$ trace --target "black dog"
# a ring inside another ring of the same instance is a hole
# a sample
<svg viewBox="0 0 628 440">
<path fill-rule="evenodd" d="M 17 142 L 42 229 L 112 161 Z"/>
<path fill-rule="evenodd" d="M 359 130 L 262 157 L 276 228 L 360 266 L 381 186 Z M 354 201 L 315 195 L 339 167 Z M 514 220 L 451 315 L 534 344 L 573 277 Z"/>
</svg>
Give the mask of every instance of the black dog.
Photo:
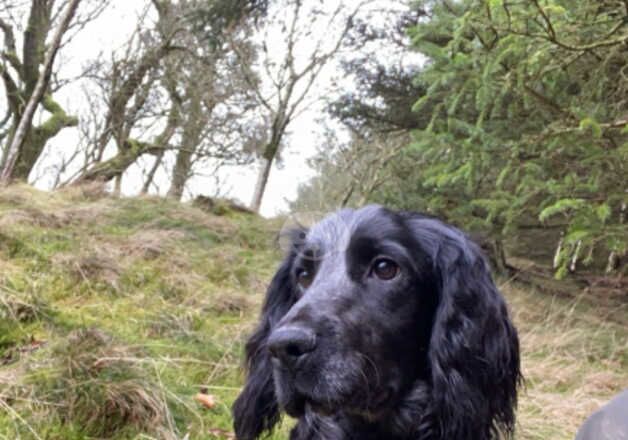
<svg viewBox="0 0 628 440">
<path fill-rule="evenodd" d="M 292 248 L 269 286 L 260 324 L 246 345 L 248 376 L 246 385 L 234 405 L 235 432 L 239 440 L 256 439 L 279 422 L 281 409 L 298 420 L 290 439 L 485 440 L 513 434 L 517 388 L 520 378 L 518 335 L 509 318 L 505 302 L 492 281 L 488 266 L 478 247 L 460 231 L 437 220 L 412 213 L 390 211 L 374 205 L 357 210 L 344 210 L 329 216 L 309 230 L 296 232 Z"/>
</svg>

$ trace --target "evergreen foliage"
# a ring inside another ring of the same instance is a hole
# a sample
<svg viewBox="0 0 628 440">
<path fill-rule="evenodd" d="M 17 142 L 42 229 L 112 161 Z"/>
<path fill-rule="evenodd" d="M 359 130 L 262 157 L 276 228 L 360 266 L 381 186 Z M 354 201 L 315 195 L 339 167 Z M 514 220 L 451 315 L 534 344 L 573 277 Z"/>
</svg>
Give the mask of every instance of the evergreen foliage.
<svg viewBox="0 0 628 440">
<path fill-rule="evenodd" d="M 384 75 L 385 71 L 360 75 L 359 90 L 331 109 L 349 127 L 383 132 L 391 127 L 413 129 L 413 140 L 401 156 L 387 164 L 391 177 L 367 197 L 371 201 L 408 209 L 427 211 L 473 231 L 481 231 L 501 248 L 502 242 L 516 254 L 529 256 L 543 247 L 544 263 L 549 263 L 558 245 L 557 276 L 563 276 L 574 260 L 604 268 L 608 263 L 617 266 L 628 245 L 628 227 L 626 223 L 628 192 L 628 2 L 620 1 L 527 0 L 518 2 L 503 0 L 424 0 L 415 4 L 418 22 L 408 27 L 414 49 L 427 59 L 410 84 L 407 74 Z M 400 110 L 392 90 L 402 98 L 414 98 L 412 109 Z M 414 110 L 414 127 L 407 124 L 409 110 Z M 328 179 L 329 168 L 321 179 Z"/>
<path fill-rule="evenodd" d="M 410 148 L 427 164 L 421 171 L 422 190 L 431 209 L 457 222 L 465 224 L 483 223 L 495 236 L 504 237 L 535 220 L 543 223 L 558 222 L 565 224 L 564 248 L 561 254 L 559 274 L 563 274 L 571 256 L 570 250 L 580 246 L 586 262 L 592 259 L 597 246 L 619 254 L 625 254 L 628 241 L 628 227 L 622 223 L 628 194 L 628 3 L 618 1 L 587 1 L 575 2 L 558 0 L 511 2 L 503 0 L 468 0 L 459 2 L 425 1 L 419 6 L 430 11 L 430 17 L 410 30 L 414 46 L 429 59 L 417 80 L 428 92 L 413 105 L 416 113 L 431 113 L 430 125 L 416 133 L 415 141 Z"/>
</svg>

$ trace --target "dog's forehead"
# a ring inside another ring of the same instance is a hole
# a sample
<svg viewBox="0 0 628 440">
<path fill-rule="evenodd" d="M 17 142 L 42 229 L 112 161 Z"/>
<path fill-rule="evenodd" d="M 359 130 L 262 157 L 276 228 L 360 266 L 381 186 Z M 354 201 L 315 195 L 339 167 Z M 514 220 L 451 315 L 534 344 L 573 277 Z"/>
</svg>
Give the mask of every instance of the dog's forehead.
<svg viewBox="0 0 628 440">
<path fill-rule="evenodd" d="M 352 239 L 359 233 L 369 235 L 373 235 L 377 234 L 381 236 L 391 225 L 391 220 L 384 209 L 377 205 L 370 205 L 357 210 L 349 209 L 344 209 L 329 215 L 313 226 L 308 232 L 306 238 L 306 243 L 310 246 L 321 247 L 324 253 L 337 252 L 341 252 L 347 249 Z"/>
</svg>

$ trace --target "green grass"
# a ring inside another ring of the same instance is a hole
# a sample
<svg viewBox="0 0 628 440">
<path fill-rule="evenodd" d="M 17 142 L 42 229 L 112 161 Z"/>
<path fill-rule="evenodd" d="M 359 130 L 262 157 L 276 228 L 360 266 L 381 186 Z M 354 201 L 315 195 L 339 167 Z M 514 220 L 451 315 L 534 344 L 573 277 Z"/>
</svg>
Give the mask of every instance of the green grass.
<svg viewBox="0 0 628 440">
<path fill-rule="evenodd" d="M 229 409 L 242 384 L 241 363 L 243 340 L 252 329 L 265 287 L 280 257 L 273 240 L 281 224 L 240 213 L 208 214 L 190 205 L 154 198 L 112 199 L 95 188 L 75 188 L 55 193 L 43 193 L 23 185 L 0 191 L 0 439 L 192 439 L 229 438 L 232 422 Z M 584 299 L 557 299 L 503 283 L 503 289 L 510 302 L 521 334 L 526 389 L 522 391 L 517 439 L 571 439 L 583 418 L 628 382 L 628 354 L 626 322 L 608 321 L 603 310 L 590 307 Z M 194 399 L 201 389 L 215 397 L 216 405 L 208 410 Z M 287 438 L 288 420 L 274 435 L 275 439 Z"/>
</svg>

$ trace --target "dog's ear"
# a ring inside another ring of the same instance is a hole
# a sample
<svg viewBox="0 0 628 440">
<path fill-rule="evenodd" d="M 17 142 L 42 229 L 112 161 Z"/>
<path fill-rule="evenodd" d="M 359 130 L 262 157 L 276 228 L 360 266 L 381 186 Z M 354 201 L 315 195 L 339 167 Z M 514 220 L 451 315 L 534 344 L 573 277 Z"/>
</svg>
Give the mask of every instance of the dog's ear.
<svg viewBox="0 0 628 440">
<path fill-rule="evenodd" d="M 428 353 L 432 383 L 430 411 L 434 420 L 440 420 L 439 426 L 433 428 L 440 432 L 439 438 L 467 440 L 483 440 L 497 437 L 496 430 L 507 436 L 511 435 L 514 427 L 517 387 L 521 379 L 518 336 L 510 320 L 505 302 L 494 283 L 487 263 L 478 246 L 458 230 L 431 219 L 418 219 L 412 222 L 414 231 L 433 268 L 433 281 L 439 296 L 433 323 Z"/>
<path fill-rule="evenodd" d="M 294 302 L 290 276 L 290 270 L 295 256 L 292 251 L 286 258 L 274 276 L 268 289 L 258 326 L 246 344 L 246 360 L 247 378 L 244 388 L 234 404 L 233 409 L 235 434 L 239 440 L 252 440 L 258 438 L 263 431 L 271 431 L 280 418 L 280 412 L 274 389 L 270 356 L 265 346 L 268 336 L 281 317 L 285 315 Z"/>
</svg>

